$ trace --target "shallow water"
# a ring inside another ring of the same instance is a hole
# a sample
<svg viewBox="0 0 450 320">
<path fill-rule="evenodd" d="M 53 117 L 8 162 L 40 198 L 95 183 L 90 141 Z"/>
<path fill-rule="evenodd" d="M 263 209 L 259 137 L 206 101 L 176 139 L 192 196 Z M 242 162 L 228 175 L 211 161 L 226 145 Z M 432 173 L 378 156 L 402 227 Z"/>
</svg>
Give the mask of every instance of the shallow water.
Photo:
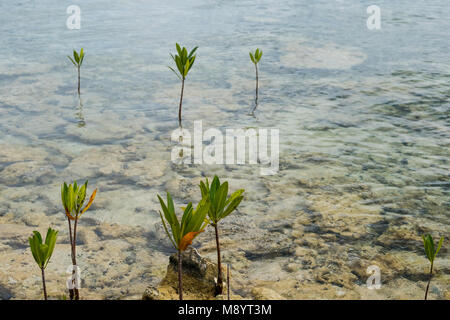
<svg viewBox="0 0 450 320">
<path fill-rule="evenodd" d="M 245 188 L 247 196 L 236 214 L 223 222 L 226 261 L 232 262 L 236 271 L 236 292 L 250 298 L 249 285 L 267 288 L 287 298 L 421 298 L 425 287 L 427 262 L 422 251 L 421 234 L 430 232 L 435 236 L 449 234 L 450 52 L 448 9 L 445 1 L 433 1 L 427 5 L 405 1 L 380 1 L 382 30 L 371 31 L 366 28 L 366 1 L 169 1 L 80 1 L 83 22 L 79 32 L 65 28 L 67 1 L 24 1 L 0 4 L 0 43 L 2 50 L 0 65 L 0 217 L 3 224 L 45 227 L 50 222 L 66 230 L 58 195 L 62 181 L 87 179 L 100 190 L 85 227 L 114 223 L 129 233 L 119 233 L 125 247 L 143 254 L 136 261 L 131 254 L 115 259 L 112 252 L 121 246 L 95 228 L 96 240 L 109 244 L 100 251 L 106 258 L 94 268 L 86 261 L 86 286 L 94 293 L 99 286 L 97 280 L 111 262 L 128 264 L 128 282 L 157 282 L 166 264 L 166 256 L 172 252 L 161 233 L 156 194 L 170 191 L 179 205 L 198 200 L 198 179 L 216 174 L 229 181 L 232 188 Z M 193 121 L 202 119 L 204 128 L 280 128 L 280 171 L 274 176 L 260 176 L 259 166 L 215 165 L 178 166 L 170 162 L 170 134 L 177 126 L 179 81 L 167 68 L 176 40 L 189 47 L 199 46 L 196 63 L 187 79 L 184 104 L 184 127 L 192 131 Z M 19 298 L 25 274 L 17 284 L 8 280 L 25 249 L 2 239 L 0 285 Z M 432 298 L 449 299 L 449 255 L 445 243 L 436 264 L 436 276 L 431 288 Z M 265 52 L 260 65 L 260 100 L 255 119 L 247 115 L 254 98 L 254 72 L 247 51 L 258 46 Z M 76 94 L 76 71 L 66 57 L 73 48 L 85 47 L 86 56 L 82 71 L 82 109 Z M 367 290 L 365 268 L 373 264 L 381 266 L 382 289 Z M 123 291 L 124 282 L 117 281 L 96 297 L 134 297 L 139 292 Z M 198 237 L 197 248 L 207 256 L 215 258 L 210 231 Z M 80 254 L 88 256 L 94 248 L 86 244 Z M 140 235 L 136 241 L 128 239 L 130 232 Z M 45 214 L 36 223 L 31 215 Z M 31 272 L 32 266 L 23 266 L 23 273 Z"/>
</svg>

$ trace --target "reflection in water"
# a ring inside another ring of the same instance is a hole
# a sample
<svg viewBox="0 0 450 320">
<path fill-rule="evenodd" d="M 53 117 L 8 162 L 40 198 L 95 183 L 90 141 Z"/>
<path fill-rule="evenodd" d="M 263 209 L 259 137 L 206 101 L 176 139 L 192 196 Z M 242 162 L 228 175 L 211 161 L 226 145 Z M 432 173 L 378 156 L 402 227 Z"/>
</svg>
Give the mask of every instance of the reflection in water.
<svg viewBox="0 0 450 320">
<path fill-rule="evenodd" d="M 81 96 L 81 94 L 78 94 L 78 100 L 79 102 L 76 114 L 76 116 L 78 119 L 77 126 L 81 128 L 81 127 L 85 127 L 86 124 L 85 119 L 83 113 L 83 104 Z"/>
</svg>

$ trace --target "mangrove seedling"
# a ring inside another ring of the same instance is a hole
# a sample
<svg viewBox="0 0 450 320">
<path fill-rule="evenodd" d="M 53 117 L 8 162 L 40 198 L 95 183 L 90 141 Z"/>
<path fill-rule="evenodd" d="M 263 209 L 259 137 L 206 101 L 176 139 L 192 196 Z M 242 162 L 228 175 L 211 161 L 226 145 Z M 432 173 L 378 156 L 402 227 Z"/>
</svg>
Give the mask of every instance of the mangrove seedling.
<svg viewBox="0 0 450 320">
<path fill-rule="evenodd" d="M 80 95 L 80 82 L 81 76 L 80 78 L 81 72 L 81 68 L 85 55 L 85 54 L 82 47 L 79 53 L 75 50 L 73 50 L 73 58 L 69 56 L 68 57 L 69 59 L 74 65 L 77 69 L 78 75 L 78 95 Z"/>
<path fill-rule="evenodd" d="M 210 224 L 214 227 L 216 240 L 218 273 L 216 287 L 216 295 L 222 294 L 223 290 L 223 281 L 221 265 L 221 256 L 218 226 L 218 222 L 233 212 L 239 205 L 243 198 L 242 193 L 246 190 L 242 189 L 239 189 L 228 197 L 228 181 L 221 184 L 217 174 L 210 185 L 208 180 L 206 177 L 206 182 L 200 181 L 200 187 L 203 200 L 209 199 L 210 204 L 208 214 Z"/>
<path fill-rule="evenodd" d="M 444 239 L 445 238 L 441 237 L 439 243 L 438 242 L 437 247 L 436 251 L 435 248 L 434 241 L 430 234 L 422 236 L 425 250 L 426 256 L 430 262 L 431 266 L 430 265 L 430 270 L 428 283 L 426 289 L 425 296 L 425 300 L 427 300 L 428 291 L 432 276 L 433 268 L 434 261 L 442 245 Z"/>
<path fill-rule="evenodd" d="M 75 281 L 76 277 L 75 273 L 77 272 L 76 251 L 77 227 L 79 218 L 87 211 L 94 201 L 98 189 L 94 190 L 87 204 L 83 207 L 86 197 L 86 192 L 88 184 L 87 180 L 82 186 L 78 186 L 76 181 L 72 184 L 68 185 L 64 182 L 61 188 L 61 194 L 62 202 L 68 222 L 69 230 L 69 238 L 71 246 L 71 256 L 73 267 L 72 287 L 69 290 L 69 295 L 71 300 L 79 300 L 79 291 Z M 72 221 L 74 222 L 73 231 L 72 228 Z"/>
<path fill-rule="evenodd" d="M 186 208 L 181 208 L 184 210 L 181 221 L 179 221 L 175 213 L 174 204 L 171 196 L 169 192 L 167 192 L 167 205 L 159 195 L 158 197 L 163 213 L 159 212 L 165 231 L 171 242 L 178 253 L 178 283 L 179 299 L 183 301 L 182 270 L 182 253 L 192 242 L 197 235 L 202 232 L 208 223 L 206 217 L 209 207 L 209 203 L 207 199 L 202 199 L 195 210 L 194 209 L 191 201 Z M 169 225 L 171 232 L 170 234 L 167 225 Z"/>
<path fill-rule="evenodd" d="M 57 238 L 58 231 L 49 228 L 44 243 L 41 234 L 37 231 L 33 231 L 33 236 L 29 238 L 29 243 L 33 257 L 36 262 L 41 270 L 42 281 L 43 285 L 44 299 L 47 300 L 47 294 L 45 276 L 45 270 L 49 262 L 54 250 Z"/>
<path fill-rule="evenodd" d="M 258 105 L 259 82 L 258 69 L 258 64 L 262 56 L 263 52 L 258 48 L 257 48 L 254 53 L 250 52 L 249 51 L 250 58 L 253 63 L 255 67 L 256 75 L 256 85 L 255 100 L 255 104 L 251 114 L 253 114 Z"/>
<path fill-rule="evenodd" d="M 197 46 L 188 53 L 186 47 L 181 48 L 177 42 L 176 45 L 177 55 L 170 54 L 176 65 L 178 72 L 176 72 L 173 68 L 169 66 L 169 69 L 173 71 L 181 81 L 182 85 L 181 86 L 181 92 L 180 96 L 178 117 L 179 123 L 179 127 L 182 128 L 182 106 L 185 80 L 190 70 L 194 64 L 196 57 L 194 54 L 198 48 Z"/>
</svg>

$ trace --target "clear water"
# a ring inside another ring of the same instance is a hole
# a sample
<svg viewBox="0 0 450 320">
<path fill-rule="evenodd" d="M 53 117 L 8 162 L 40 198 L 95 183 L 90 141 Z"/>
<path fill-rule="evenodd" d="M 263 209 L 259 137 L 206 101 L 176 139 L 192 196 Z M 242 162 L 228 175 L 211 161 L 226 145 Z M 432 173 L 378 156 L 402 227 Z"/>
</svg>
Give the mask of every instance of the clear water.
<svg viewBox="0 0 450 320">
<path fill-rule="evenodd" d="M 380 1 L 382 28 L 373 32 L 366 28 L 368 1 L 246 1 L 154 1 L 150 0 L 90 1 L 23 0 L 0 2 L 0 147 L 0 215 L 12 214 L 17 223 L 26 212 L 43 212 L 50 217 L 60 215 L 59 186 L 62 181 L 87 179 L 100 190 L 96 204 L 90 212 L 92 219 L 153 230 L 159 222 L 156 194 L 170 190 L 180 205 L 190 200 L 198 200 L 197 184 L 201 177 L 218 174 L 236 188 L 245 187 L 247 198 L 234 218 L 223 221 L 231 242 L 229 250 L 244 251 L 244 256 L 227 254 L 238 266 L 243 279 L 269 287 L 288 298 L 304 298 L 301 286 L 309 286 L 310 298 L 327 297 L 322 286 L 329 284 L 339 292 L 343 288 L 364 298 L 370 295 L 361 277 L 338 286 L 321 268 L 340 278 L 353 271 L 353 262 L 359 259 L 377 262 L 378 257 L 388 254 L 400 260 L 401 269 L 381 261 L 395 275 L 379 297 L 397 298 L 420 297 L 424 278 L 410 276 L 424 272 L 426 264 L 421 247 L 421 233 L 430 232 L 435 235 L 449 235 L 450 54 L 449 50 L 450 10 L 446 1 L 413 2 L 409 1 Z M 228 128 L 269 127 L 280 129 L 280 172 L 273 176 L 260 176 L 258 166 L 176 166 L 170 162 L 170 132 L 177 127 L 179 81 L 167 68 L 176 41 L 189 47 L 199 46 L 196 64 L 187 80 L 184 107 L 184 126 L 191 130 L 193 121 L 202 119 L 204 127 Z M 254 71 L 247 52 L 258 46 L 265 52 L 260 65 L 260 104 L 255 118 L 247 116 L 254 95 Z M 438 298 L 448 297 L 449 251 L 443 246 L 434 293 Z M 82 70 L 82 109 L 76 94 L 76 71 L 65 56 L 83 46 L 87 54 Z M 72 4 L 80 5 L 82 12 L 81 30 L 67 30 L 65 9 Z M 301 250 L 307 250 L 316 263 L 306 265 Z M 165 247 L 160 251 L 165 255 L 171 252 Z"/>
</svg>

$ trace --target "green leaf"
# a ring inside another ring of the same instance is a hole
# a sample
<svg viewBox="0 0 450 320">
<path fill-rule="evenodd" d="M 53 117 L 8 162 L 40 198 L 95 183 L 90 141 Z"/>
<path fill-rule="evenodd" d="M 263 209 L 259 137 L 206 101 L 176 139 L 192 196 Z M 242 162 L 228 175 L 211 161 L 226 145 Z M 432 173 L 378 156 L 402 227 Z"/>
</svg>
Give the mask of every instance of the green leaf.
<svg viewBox="0 0 450 320">
<path fill-rule="evenodd" d="M 72 213 L 74 209 L 74 203 L 75 199 L 74 194 L 74 190 L 72 185 L 69 185 L 68 192 L 68 204 L 69 212 Z"/>
<path fill-rule="evenodd" d="M 180 238 L 180 225 L 177 218 L 175 213 L 173 201 L 171 197 L 169 192 L 167 192 L 167 207 L 164 203 L 164 202 L 159 195 L 157 195 L 166 218 L 171 228 L 175 243 L 179 244 Z"/>
<path fill-rule="evenodd" d="M 39 247 L 39 254 L 41 263 L 40 268 L 45 267 L 47 254 L 48 252 L 48 245 L 46 244 L 40 244 Z"/>
<path fill-rule="evenodd" d="M 245 190 L 244 189 L 240 189 L 236 191 L 227 199 L 227 200 L 225 204 L 226 207 L 230 202 L 231 202 L 242 194 Z"/>
<path fill-rule="evenodd" d="M 202 199 L 195 210 L 196 211 L 192 211 L 186 219 L 186 226 L 184 231 L 183 236 L 188 233 L 191 232 L 196 232 L 201 231 L 209 208 L 209 204 L 207 200 L 206 199 Z"/>
<path fill-rule="evenodd" d="M 180 237 L 181 238 L 188 232 L 191 230 L 186 230 L 187 228 L 188 223 L 186 222 L 189 222 L 193 213 L 193 209 L 192 204 L 190 201 L 184 211 L 181 222 L 181 226 Z"/>
<path fill-rule="evenodd" d="M 162 215 L 160 211 L 159 212 L 160 216 L 166 233 L 173 245 L 175 249 L 178 249 L 178 247 L 175 243 L 167 228 L 166 224 Z"/>
<path fill-rule="evenodd" d="M 186 60 L 186 63 L 184 69 L 184 77 L 186 77 L 190 68 L 190 64 L 189 60 Z"/>
<path fill-rule="evenodd" d="M 171 216 L 167 207 L 162 199 L 158 194 L 157 196 L 158 198 L 165 217 L 170 226 L 172 226 L 173 222 L 172 220 L 172 216 Z"/>
<path fill-rule="evenodd" d="M 77 67 L 77 65 L 73 59 L 69 56 L 67 56 L 74 65 L 75 66 Z"/>
<path fill-rule="evenodd" d="M 49 228 L 47 233 L 46 240 L 46 244 L 48 245 L 48 249 L 45 261 L 46 261 L 46 263 L 44 267 L 46 267 L 53 253 L 56 243 L 58 231 Z"/>
<path fill-rule="evenodd" d="M 243 199 L 243 196 L 238 196 L 240 197 L 235 198 L 230 204 L 227 208 L 222 214 L 220 218 L 222 219 L 229 215 L 230 214 L 238 207 L 240 203 Z"/>
<path fill-rule="evenodd" d="M 190 65 L 189 66 L 188 71 L 191 69 L 194 64 L 196 57 L 195 55 L 194 57 L 192 57 L 189 61 Z"/>
<path fill-rule="evenodd" d="M 184 73 L 184 69 L 182 64 L 181 59 L 177 54 L 175 57 L 176 64 L 179 71 L 182 76 Z"/>
<path fill-rule="evenodd" d="M 169 69 L 172 70 L 179 79 L 182 80 L 182 79 L 179 75 L 172 67 L 168 66 Z"/>
<path fill-rule="evenodd" d="M 82 65 L 84 60 L 85 54 L 83 51 L 83 48 L 81 48 L 80 61 L 80 67 Z"/>
<path fill-rule="evenodd" d="M 63 207 L 66 207 L 65 200 L 65 189 L 66 185 L 65 183 L 61 185 L 61 199 Z"/>
<path fill-rule="evenodd" d="M 251 61 L 254 63 L 256 63 L 253 55 L 252 52 L 249 53 Z"/>
<path fill-rule="evenodd" d="M 31 251 L 34 259 L 39 266 L 39 267 L 41 266 L 40 257 L 38 253 L 39 252 L 38 245 L 39 247 L 38 237 L 34 234 L 33 236 L 29 238 L 29 242 Z"/>
<path fill-rule="evenodd" d="M 427 236 L 423 236 L 425 251 L 427 257 L 430 262 L 433 262 L 433 252 L 434 254 L 433 245 L 433 241 L 430 235 L 425 235 Z"/>
<path fill-rule="evenodd" d="M 168 209 L 171 215 L 175 215 L 175 212 L 173 200 L 169 192 L 167 192 L 167 201 Z"/>
<path fill-rule="evenodd" d="M 85 201 L 86 195 L 86 185 L 83 185 L 79 190 L 77 196 L 77 211 L 79 211 L 79 210 L 82 206 Z"/>
<path fill-rule="evenodd" d="M 433 260 L 435 258 L 440 250 L 443 243 L 444 237 L 441 237 L 439 242 L 438 245 L 438 246 L 435 253 L 434 252 L 434 256 Z"/>
<path fill-rule="evenodd" d="M 198 48 L 197 45 L 196 47 L 192 49 L 188 56 L 189 59 L 191 59 Z"/>
<path fill-rule="evenodd" d="M 33 231 L 35 237 L 36 237 L 39 244 L 42 244 L 42 239 L 41 234 L 37 231 Z"/>
<path fill-rule="evenodd" d="M 185 65 L 187 60 L 187 54 L 188 56 L 187 49 L 184 47 L 183 46 L 182 52 L 181 56 L 180 54 L 181 58 L 182 64 Z"/>
<path fill-rule="evenodd" d="M 80 59 L 78 54 L 74 49 L 73 53 L 74 59 L 77 63 L 79 66 L 79 63 Z"/>
<path fill-rule="evenodd" d="M 261 49 L 259 52 L 259 55 L 257 59 L 257 62 L 259 62 L 261 58 L 263 53 Z"/>
<path fill-rule="evenodd" d="M 213 204 L 216 210 L 216 216 L 219 218 L 224 209 L 225 204 L 228 192 L 228 182 L 226 182 L 221 185 L 220 186 L 217 191 L 217 196 L 215 196 Z"/>
</svg>

